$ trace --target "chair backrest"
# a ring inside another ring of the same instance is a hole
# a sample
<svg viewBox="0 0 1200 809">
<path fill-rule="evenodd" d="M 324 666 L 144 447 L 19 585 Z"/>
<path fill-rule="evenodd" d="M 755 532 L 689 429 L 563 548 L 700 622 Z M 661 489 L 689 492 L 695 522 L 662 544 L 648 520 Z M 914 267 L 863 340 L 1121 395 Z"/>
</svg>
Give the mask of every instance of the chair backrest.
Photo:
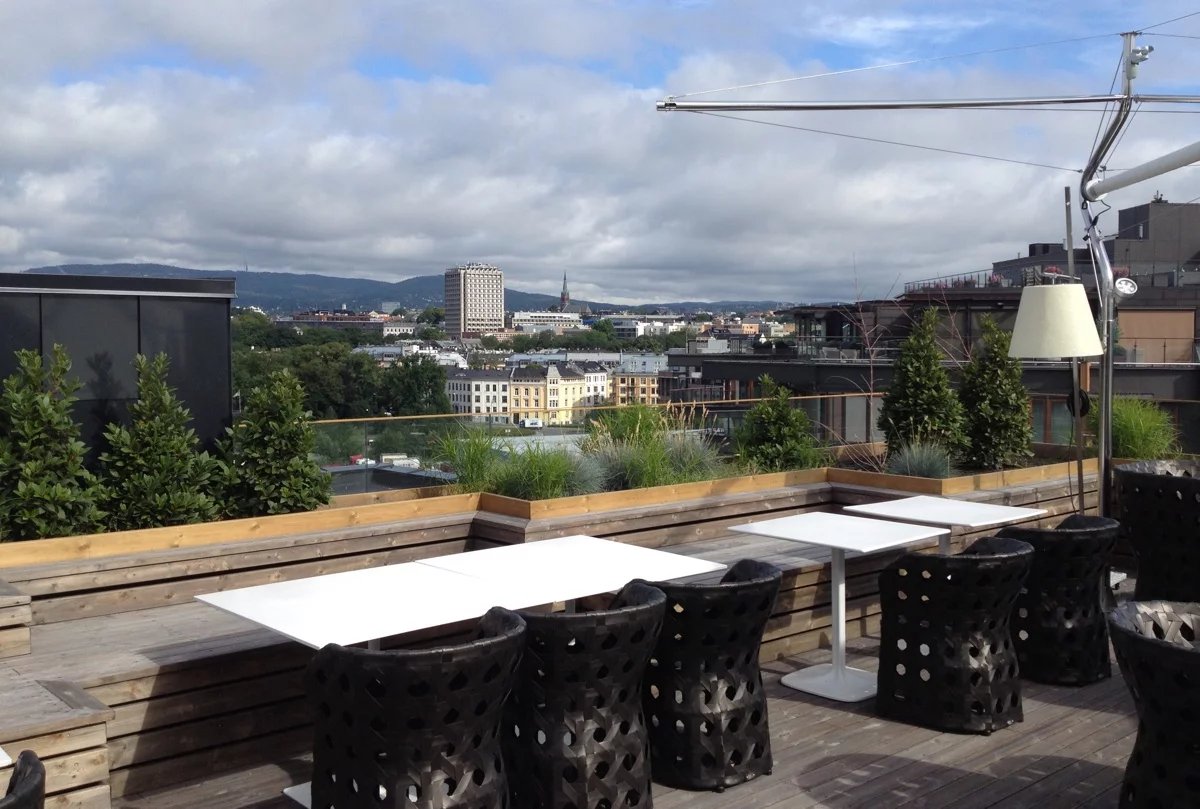
<svg viewBox="0 0 1200 809">
<path fill-rule="evenodd" d="M 1158 599 L 1180 602 L 1200 601 L 1200 579 L 1194 574 L 1200 564 L 1200 542 L 1196 541 L 1195 533 L 1200 517 L 1200 461 L 1144 461 L 1117 466 L 1114 471 L 1117 517 L 1137 559 L 1136 598 L 1143 601 Z"/>
<path fill-rule="evenodd" d="M 667 601 L 663 628 L 654 655 L 659 669 L 666 668 L 686 676 L 693 674 L 692 669 L 708 671 L 715 676 L 719 667 L 713 661 L 725 661 L 727 670 L 756 663 L 764 629 L 771 615 L 781 587 L 782 573 L 775 565 L 745 558 L 733 565 L 719 583 L 693 583 L 659 582 L 652 585 L 664 591 Z"/>
<path fill-rule="evenodd" d="M 8 785 L 6 796 L 0 799 L 0 809 L 44 809 L 45 793 L 45 767 L 34 752 L 27 750 L 20 753 L 15 763 Z"/>
<path fill-rule="evenodd" d="M 573 613 L 520 613 L 527 623 L 526 648 L 521 677 L 522 687 L 533 682 L 548 702 L 547 712 L 555 711 L 554 702 L 573 703 L 580 689 L 602 693 L 608 699 L 635 704 L 641 699 L 637 690 L 647 661 L 661 630 L 666 600 L 661 590 L 639 582 L 630 582 L 618 593 L 607 610 Z"/>
<path fill-rule="evenodd" d="M 880 591 L 885 621 L 900 615 L 907 621 L 956 626 L 985 625 L 993 621 L 1006 622 L 1028 574 L 1034 550 L 1028 543 L 1005 537 L 987 537 L 977 540 L 958 556 L 906 553 L 880 573 Z"/>
<path fill-rule="evenodd" d="M 1093 582 L 1108 564 L 1110 555 L 1118 537 L 1121 526 L 1116 520 L 1095 516 L 1072 515 L 1052 529 L 1047 528 L 1005 527 L 996 536 L 1026 542 L 1034 548 L 1034 556 L 1027 586 L 1032 591 L 1072 582 Z"/>
<path fill-rule="evenodd" d="M 1196 747 L 1200 745 L 1200 670 L 1200 604 L 1157 601 L 1143 602 L 1131 601 L 1120 606 L 1109 613 L 1109 629 L 1117 659 L 1141 719 L 1174 744 Z"/>
<path fill-rule="evenodd" d="M 307 691 L 314 710 L 314 804 L 360 805 L 359 792 L 384 800 L 390 786 L 420 774 L 421 781 L 409 787 L 409 800 L 420 805 L 455 805 L 431 802 L 431 790 L 455 791 L 455 777 L 469 778 L 486 789 L 489 782 L 504 782 L 499 762 L 485 759 L 486 750 L 494 751 L 502 710 L 516 676 L 524 644 L 525 624 L 518 614 L 494 607 L 482 618 L 473 639 L 467 643 L 417 650 L 375 651 L 330 645 L 318 651 L 307 671 Z"/>
</svg>

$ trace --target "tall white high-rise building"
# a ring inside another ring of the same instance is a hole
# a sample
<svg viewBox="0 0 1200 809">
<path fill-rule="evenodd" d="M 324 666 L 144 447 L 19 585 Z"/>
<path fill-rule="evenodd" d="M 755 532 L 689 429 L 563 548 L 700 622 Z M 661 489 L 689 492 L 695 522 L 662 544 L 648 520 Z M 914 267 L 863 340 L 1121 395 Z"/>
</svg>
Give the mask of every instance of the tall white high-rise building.
<svg viewBox="0 0 1200 809">
<path fill-rule="evenodd" d="M 504 329 L 504 290 L 503 271 L 491 265 L 475 263 L 469 263 L 445 271 L 444 279 L 445 331 L 452 337 Z"/>
</svg>

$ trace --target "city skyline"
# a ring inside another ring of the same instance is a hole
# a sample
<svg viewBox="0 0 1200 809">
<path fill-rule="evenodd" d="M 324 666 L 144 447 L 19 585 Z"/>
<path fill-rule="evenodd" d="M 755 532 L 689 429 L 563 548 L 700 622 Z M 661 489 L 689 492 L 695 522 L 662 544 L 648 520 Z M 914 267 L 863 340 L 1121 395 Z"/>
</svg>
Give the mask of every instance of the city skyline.
<svg viewBox="0 0 1200 809">
<path fill-rule="evenodd" d="M 52 14 L 33 4 L 12 7 L 0 37 L 5 83 L 0 95 L 0 270 L 73 263 L 139 261 L 205 268 L 233 267 L 401 280 L 474 259 L 502 267 L 520 289 L 556 296 L 567 268 L 573 298 L 625 302 L 678 298 L 811 300 L 885 296 L 909 280 L 983 268 L 1036 242 L 1062 239 L 1061 188 L 1078 180 L 1074 173 L 708 118 L 654 113 L 654 102 L 668 94 L 1065 39 L 1057 45 L 845 75 L 711 96 L 775 98 L 937 98 L 1105 92 L 1118 55 L 1116 32 L 1164 21 L 1190 10 L 1182 2 L 1098 3 L 1082 9 L 1037 10 L 1030 1 L 970 12 L 947 2 L 818 3 L 786 8 L 761 2 L 587 3 L 481 3 L 400 5 L 240 2 L 215 15 L 209 3 L 128 1 L 114 4 L 72 3 Z M 1100 112 L 932 111 L 747 117 L 1075 169 L 1082 165 Z M 1138 79 L 1144 92 L 1195 92 L 1200 55 L 1184 41 L 1153 34 L 1200 35 L 1200 18 L 1147 32 L 1156 49 Z M 1190 118 L 1145 109 L 1117 151 L 1115 169 L 1135 164 L 1189 141 Z M 1200 171 L 1193 169 L 1111 197 L 1114 208 L 1145 202 L 1155 190 L 1180 203 L 1200 195 Z M 516 34 L 497 41 L 502 20 Z"/>
</svg>

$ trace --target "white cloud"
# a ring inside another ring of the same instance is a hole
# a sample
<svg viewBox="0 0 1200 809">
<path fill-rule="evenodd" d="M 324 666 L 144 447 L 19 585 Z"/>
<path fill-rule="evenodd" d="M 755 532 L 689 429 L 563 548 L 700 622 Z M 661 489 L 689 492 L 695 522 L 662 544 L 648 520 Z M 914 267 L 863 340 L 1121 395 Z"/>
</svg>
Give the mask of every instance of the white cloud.
<svg viewBox="0 0 1200 809">
<path fill-rule="evenodd" d="M 0 66 L 10 76 L 0 91 L 0 265 L 5 270 L 68 262 L 141 260 L 213 268 L 250 267 L 394 278 L 437 272 L 457 261 L 484 260 L 503 266 L 516 287 L 555 293 L 566 268 L 575 294 L 610 299 L 826 298 L 853 295 L 856 284 L 867 294 L 885 295 L 897 280 L 984 268 L 1035 241 L 1057 241 L 1061 233 L 1061 190 L 1075 175 L 697 116 L 654 112 L 654 101 L 671 91 L 725 86 L 822 70 L 808 49 L 834 4 L 818 2 L 789 14 L 766 2 L 686 4 L 674 8 L 623 2 L 358 3 L 354 11 L 315 0 L 95 4 L 62 0 L 59 15 L 31 13 L 32 4 L 0 0 Z M 1074 167 L 1083 164 L 1099 113 L 931 112 L 753 115 L 765 120 Z M 772 97 L 835 98 L 968 97 L 1104 90 L 1113 64 L 1092 66 L 1090 49 L 1079 48 L 1032 72 L 990 63 L 939 62 L 930 69 L 873 72 L 771 88 Z M 892 49 L 921 25 L 951 39 L 972 27 L 955 5 L 850 2 L 836 4 L 860 45 Z M 1189 116 L 1143 115 L 1121 147 L 1117 162 L 1141 160 L 1194 139 Z M 350 67 L 363 49 L 386 50 L 417 69 L 450 71 L 458 59 L 482 65 L 487 82 L 363 76 Z M 1165 39 L 1143 71 L 1144 88 L 1185 79 L 1197 55 Z M 1173 200 L 1200 196 L 1200 171 L 1192 170 L 1113 197 L 1114 206 L 1143 202 L 1157 188 Z M 164 65 L 136 56 L 167 44 L 199 61 Z M 670 67 L 659 81 L 627 78 L 649 61 Z M 1138 20 L 1170 17 L 1170 8 L 1135 9 Z M 774 38 L 782 30 L 800 31 L 781 54 Z M 586 68 L 598 59 L 618 67 Z"/>
</svg>

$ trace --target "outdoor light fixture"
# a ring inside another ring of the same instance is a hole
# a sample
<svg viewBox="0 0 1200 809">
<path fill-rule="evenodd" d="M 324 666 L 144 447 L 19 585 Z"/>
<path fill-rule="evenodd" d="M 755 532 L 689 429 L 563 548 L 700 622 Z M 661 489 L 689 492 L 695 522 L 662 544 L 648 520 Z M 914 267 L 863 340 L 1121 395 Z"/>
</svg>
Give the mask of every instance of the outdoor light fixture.
<svg viewBox="0 0 1200 809">
<path fill-rule="evenodd" d="M 1009 349 L 1009 357 L 1037 359 L 1060 359 L 1100 356 L 1104 350 L 1100 341 L 1092 311 L 1083 285 L 1078 282 L 1024 287 L 1022 293 Z M 1079 494 L 1079 512 L 1082 516 L 1086 510 L 1083 480 L 1083 406 L 1081 389 L 1076 366 L 1072 381 L 1072 410 L 1075 420 L 1077 475 Z"/>
<path fill-rule="evenodd" d="M 1022 292 L 1009 351 L 1009 357 L 1052 359 L 1099 356 L 1104 352 L 1083 284 L 1077 283 L 1026 286 Z"/>
</svg>

